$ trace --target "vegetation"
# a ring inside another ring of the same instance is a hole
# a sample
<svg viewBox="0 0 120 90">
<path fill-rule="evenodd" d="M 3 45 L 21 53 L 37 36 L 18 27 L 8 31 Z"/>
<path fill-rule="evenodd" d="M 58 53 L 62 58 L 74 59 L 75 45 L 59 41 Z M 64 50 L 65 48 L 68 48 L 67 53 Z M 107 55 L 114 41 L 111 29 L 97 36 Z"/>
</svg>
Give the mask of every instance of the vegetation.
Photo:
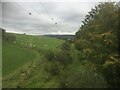
<svg viewBox="0 0 120 90">
<path fill-rule="evenodd" d="M 36 48 L 42 50 L 49 50 L 50 49 L 55 50 L 65 41 L 54 38 L 52 38 L 44 36 L 35 36 L 27 35 L 15 34 L 16 38 L 16 41 L 13 43 L 19 46 L 32 48 Z"/>
<path fill-rule="evenodd" d="M 32 50 L 24 48 L 21 48 L 19 47 L 6 42 L 4 42 L 3 45 L 3 55 L 2 59 L 3 57 L 2 65 L 3 63 L 3 68 L 2 73 L 3 71 L 3 76 L 5 76 L 13 72 L 14 71 L 18 70 L 20 67 L 29 62 L 32 62 L 36 57 L 36 52 Z"/>
<path fill-rule="evenodd" d="M 6 88 L 10 87 L 13 88 L 19 87 L 24 88 L 119 88 L 120 84 L 120 63 L 119 58 L 120 60 L 118 49 L 118 44 L 117 46 L 118 40 L 117 34 L 118 32 L 118 24 L 117 20 L 118 16 L 118 4 L 116 3 L 101 3 L 94 7 L 87 15 L 86 15 L 82 25 L 79 30 L 75 35 L 74 42 L 66 41 L 50 37 L 40 36 L 34 36 L 23 34 L 24 35 L 18 34 L 10 34 L 4 37 L 11 37 L 8 39 L 4 39 L 7 40 L 3 44 L 3 79 L 3 87 Z M 12 74 L 5 77 L 5 75 L 9 70 Z M 18 70 L 14 73 L 12 73 L 12 72 L 14 69 Z M 11 67 L 9 68 L 5 68 L 9 66 Z M 14 61 L 15 65 L 12 64 Z M 26 63 L 25 67 L 23 65 Z M 13 40 L 13 36 L 15 37 Z"/>
<path fill-rule="evenodd" d="M 75 39 L 75 44 L 77 49 L 79 49 L 82 55 L 82 56 L 78 58 L 81 60 L 86 60 L 90 61 L 95 64 L 98 69 L 97 70 L 101 72 L 105 78 L 110 87 L 119 87 L 120 85 L 120 75 L 118 70 L 120 70 L 120 64 L 118 54 L 118 39 L 117 35 L 118 31 L 118 4 L 116 3 L 100 3 L 99 5 L 95 6 L 87 16 L 86 14 L 86 17 L 84 21 L 83 20 L 83 24 L 80 29 L 76 34 Z"/>
<path fill-rule="evenodd" d="M 87 61 L 88 62 L 84 62 L 84 66 L 83 64 L 79 64 L 79 66 L 78 66 L 72 70 L 67 69 L 70 71 L 68 72 L 69 71 L 64 72 L 64 73 L 63 75 L 67 78 L 64 78 L 64 81 L 61 76 L 61 80 L 62 84 L 65 83 L 63 84 L 65 85 L 60 85 L 68 88 L 106 88 L 107 86 L 107 84 L 103 77 L 100 73 L 96 72 L 95 67 Z"/>
<path fill-rule="evenodd" d="M 58 50 L 59 52 L 59 49 L 57 49 L 62 42 L 65 42 L 63 41 L 58 39 L 46 37 L 44 36 L 34 36 L 26 35 L 11 33 L 5 33 L 5 36 L 3 40 L 3 73 L 3 87 L 11 87 L 15 88 L 21 86 L 19 87 L 26 85 L 25 87 L 27 87 L 27 86 L 25 83 L 22 85 L 20 84 L 24 81 L 29 84 L 28 81 L 32 83 L 34 88 L 34 85 L 31 79 L 35 77 L 32 77 L 35 72 L 35 76 L 39 75 L 36 73 L 40 72 L 42 74 L 41 78 L 44 77 L 43 80 L 48 76 L 47 74 L 48 74 L 45 70 L 46 65 L 44 66 L 44 63 L 43 65 L 39 65 L 43 62 L 47 65 L 48 60 L 46 63 L 44 58 L 45 57 L 48 59 L 51 58 L 52 60 L 51 56 L 50 52 L 56 51 Z M 29 46 L 30 42 L 32 44 L 30 45 L 35 45 L 37 46 Z M 39 71 L 41 67 L 44 70 Z M 14 41 L 13 36 L 15 36 L 15 40 Z M 46 44 L 48 44 L 48 46 L 43 46 Z M 50 54 L 50 55 L 47 55 L 47 53 Z M 37 67 L 37 72 L 36 69 L 36 65 Z M 49 40 L 49 41 L 46 40 L 50 39 Z M 44 82 L 42 81 L 41 81 L 42 83 Z M 29 41 L 31 40 L 32 42 Z M 40 43 L 43 42 L 42 44 Z M 27 85 L 30 86 L 32 85 Z M 45 72 L 46 74 L 44 74 Z M 34 44 L 35 43 L 37 44 Z M 44 54 L 44 57 L 43 56 Z M 51 69 L 52 71 L 52 68 Z"/>
<path fill-rule="evenodd" d="M 4 33 L 4 35 L 3 39 L 8 42 L 13 43 L 16 41 L 16 38 L 14 34 L 6 33 Z"/>
</svg>

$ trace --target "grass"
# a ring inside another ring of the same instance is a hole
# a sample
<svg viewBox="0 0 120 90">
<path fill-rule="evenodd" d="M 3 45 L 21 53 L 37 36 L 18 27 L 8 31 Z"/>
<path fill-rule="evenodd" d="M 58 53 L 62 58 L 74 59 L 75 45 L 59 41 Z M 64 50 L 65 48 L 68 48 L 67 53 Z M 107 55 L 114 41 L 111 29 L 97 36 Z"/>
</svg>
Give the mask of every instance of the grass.
<svg viewBox="0 0 120 90">
<path fill-rule="evenodd" d="M 41 58 L 40 56 L 38 60 L 39 62 L 40 63 L 35 63 L 35 61 L 33 65 L 37 67 L 34 67 L 34 70 L 32 66 L 31 67 L 33 71 L 31 73 L 30 72 L 28 76 L 24 75 L 23 76 L 21 71 L 20 71 L 15 74 L 12 75 L 8 75 L 10 76 L 4 79 L 2 84 L 3 86 L 3 88 L 10 88 L 8 87 L 12 88 L 16 88 L 19 84 L 20 87 L 35 88 L 44 88 L 42 87 L 46 88 L 53 87 L 58 87 L 58 83 L 55 78 L 51 76 L 49 72 L 46 72 L 45 68 L 46 66 L 49 62 L 47 60 L 46 61 L 42 55 L 41 54 Z M 28 71 L 31 69 L 28 67 L 24 68 L 21 70 Z"/>
<path fill-rule="evenodd" d="M 3 88 L 9 88 L 7 87 L 13 88 L 17 88 L 15 87 L 20 86 L 22 88 L 59 88 L 61 86 L 60 81 L 62 80 L 64 85 L 64 82 L 68 82 L 66 83 L 70 86 L 68 87 L 72 87 L 70 80 L 71 81 L 76 79 L 78 81 L 73 81 L 78 83 L 78 84 L 74 84 L 76 87 L 76 85 L 79 86 L 79 82 L 80 82 L 81 87 L 93 87 L 95 84 L 93 80 L 97 78 L 97 77 L 93 75 L 97 75 L 96 74 L 95 72 L 90 72 L 92 71 L 88 69 L 89 67 L 86 70 L 86 66 L 82 65 L 82 63 L 80 63 L 78 56 L 79 53 L 78 52 L 74 46 L 74 44 L 71 44 L 70 52 L 72 56 L 73 62 L 67 66 L 63 71 L 61 68 L 61 72 L 57 75 L 54 76 L 49 72 L 50 71 L 45 69 L 50 68 L 54 65 L 54 62 L 49 62 L 46 58 L 42 53 L 43 52 L 36 53 L 40 55 L 36 57 L 37 62 L 31 65 L 29 65 L 30 67 L 23 68 L 24 72 L 25 71 L 29 73 L 26 75 L 21 75 L 24 73 L 20 71 L 15 74 L 8 77 L 3 80 Z M 89 78 L 89 73 L 91 75 Z M 75 77 L 73 76 L 76 75 Z M 93 86 L 89 86 L 92 85 L 93 85 Z M 12 46 L 14 46 L 13 44 Z M 87 72 L 88 74 L 86 74 Z M 92 76 L 92 80 L 91 78 Z M 98 83 L 97 85 L 99 85 Z M 36 67 L 33 67 L 34 66 Z M 80 78 L 82 79 L 79 79 Z M 98 80 L 99 82 L 99 79 Z"/>
<path fill-rule="evenodd" d="M 51 37 L 41 36 L 36 36 L 28 35 L 16 34 L 16 42 L 14 42 L 18 45 L 26 47 L 32 47 L 39 48 L 43 50 L 53 49 L 54 50 L 58 48 L 64 41 L 62 40 Z"/>
<path fill-rule="evenodd" d="M 5 42 L 3 44 L 3 59 L 2 63 L 3 73 L 2 71 L 3 77 L 3 87 L 14 87 L 14 88 L 18 85 L 25 87 L 57 87 L 56 79 L 54 80 L 51 79 L 48 83 L 46 80 L 47 80 L 47 77 L 51 76 L 43 69 L 47 66 L 43 64 L 46 64 L 49 62 L 45 62 L 41 56 L 44 51 L 52 50 L 57 51 L 61 48 L 58 47 L 65 41 L 62 40 L 50 37 L 42 36 L 22 35 L 24 34 L 14 34 L 16 37 L 16 42 L 15 40 L 14 44 L 9 44 L 11 43 Z M 22 75 L 22 71 L 26 71 L 29 72 L 30 70 L 29 66 L 30 68 L 31 66 L 33 71 L 34 70 L 34 72 L 30 71 L 32 72 L 28 75 L 30 75 L 29 77 L 23 76 Z M 42 64 L 41 64 L 37 66 L 37 70 L 35 70 L 33 66 L 39 64 L 37 63 L 41 62 Z M 38 53 L 35 48 L 39 49 L 42 51 Z M 22 82 L 23 84 L 21 85 L 21 80 L 23 80 Z M 33 82 L 36 81 L 35 83 Z M 37 62 L 38 60 L 39 62 Z M 44 63 L 42 63 L 43 61 Z M 34 49 L 31 49 L 32 48 Z"/>
<path fill-rule="evenodd" d="M 38 48 L 42 50 L 46 50 L 51 49 L 56 50 L 64 41 L 59 39 L 47 37 L 45 36 L 37 36 L 27 35 L 19 34 L 15 34 L 16 38 L 16 41 L 13 43 L 16 45 L 9 44 L 11 43 L 4 42 L 3 45 L 3 76 L 8 74 L 20 67 L 27 62 L 31 61 L 32 60 L 36 57 L 35 54 L 35 52 L 34 51 L 29 49 L 23 48 L 22 47 L 32 48 Z M 21 46 L 21 48 L 19 47 L 20 46 Z"/>
<path fill-rule="evenodd" d="M 16 70 L 20 67 L 27 63 L 27 62 L 32 61 L 35 57 L 36 59 L 36 52 L 32 50 L 24 48 L 22 48 L 18 46 L 10 44 L 11 43 L 4 42 L 3 45 L 3 56 L 2 67 L 3 65 L 2 69 L 3 67 L 2 73 L 3 71 L 3 76 L 5 76 L 11 73 Z"/>
</svg>

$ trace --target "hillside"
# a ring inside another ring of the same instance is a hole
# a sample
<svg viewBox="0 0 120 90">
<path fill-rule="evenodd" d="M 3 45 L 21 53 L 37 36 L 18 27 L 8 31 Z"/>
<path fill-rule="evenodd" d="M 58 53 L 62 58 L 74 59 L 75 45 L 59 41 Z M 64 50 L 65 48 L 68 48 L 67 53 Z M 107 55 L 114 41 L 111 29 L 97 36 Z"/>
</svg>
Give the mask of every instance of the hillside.
<svg viewBox="0 0 120 90">
<path fill-rule="evenodd" d="M 3 48 L 2 46 L 3 52 L 3 59 L 2 63 L 3 71 L 2 69 L 3 81 L 3 87 L 17 87 L 21 81 L 21 78 L 25 79 L 26 77 L 26 75 L 31 75 L 31 74 L 38 63 L 39 62 L 43 61 L 46 62 L 43 59 L 43 54 L 49 50 L 55 51 L 59 50 L 60 45 L 65 41 L 61 40 L 55 38 L 43 36 L 37 36 L 27 35 L 11 33 L 5 33 L 5 36 L 3 38 Z M 43 66 L 39 68 L 43 68 L 46 66 Z M 39 72 L 43 73 L 42 71 Z M 27 84 L 29 81 L 28 79 Z M 44 76 L 44 74 L 41 75 Z M 38 69 L 38 66 L 37 67 Z M 36 74 L 35 75 L 36 77 Z"/>
<path fill-rule="evenodd" d="M 39 36 L 25 35 L 19 34 L 15 34 L 16 38 L 16 41 L 13 42 L 14 44 L 19 45 L 25 47 L 36 48 L 40 49 L 45 50 L 53 49 L 54 50 L 58 48 L 64 41 L 62 40 L 57 39 L 53 37 Z"/>
<path fill-rule="evenodd" d="M 37 57 L 37 52 L 26 48 L 22 48 L 18 46 L 10 44 L 11 43 L 3 42 L 3 52 L 2 50 L 3 58 L 2 56 L 3 60 L 2 63 L 3 67 L 2 72 L 3 76 L 9 75 L 9 74 L 14 72 L 15 71 L 16 71 L 21 67 L 25 65 L 26 63 L 31 62 Z"/>
<path fill-rule="evenodd" d="M 52 35 L 43 35 L 49 37 L 53 37 L 64 40 L 73 40 L 74 39 L 74 35 L 54 35 L 50 34 Z"/>
</svg>

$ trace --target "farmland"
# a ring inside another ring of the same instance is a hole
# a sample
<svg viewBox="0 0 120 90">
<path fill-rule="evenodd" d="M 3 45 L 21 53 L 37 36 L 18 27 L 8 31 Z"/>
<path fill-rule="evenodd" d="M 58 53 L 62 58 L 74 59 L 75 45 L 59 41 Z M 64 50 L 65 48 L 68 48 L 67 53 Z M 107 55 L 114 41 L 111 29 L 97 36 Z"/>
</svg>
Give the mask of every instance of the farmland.
<svg viewBox="0 0 120 90">
<path fill-rule="evenodd" d="M 6 42 L 4 42 L 3 45 L 3 62 L 2 60 L 3 68 L 3 77 L 5 74 L 5 76 L 9 74 L 18 69 L 25 64 L 32 61 L 32 59 L 33 61 L 35 57 L 36 59 L 36 52 L 32 50 L 24 48 L 21 48 L 19 47 Z"/>
<path fill-rule="evenodd" d="M 7 87 L 11 86 L 12 87 L 16 87 L 18 83 L 20 83 L 22 77 L 25 78 L 24 76 L 21 76 L 21 70 L 25 71 L 25 70 L 29 71 L 29 69 L 28 67 L 32 66 L 34 67 L 38 61 L 41 62 L 45 62 L 43 58 L 43 54 L 44 52 L 49 50 L 56 51 L 60 48 L 59 47 L 64 41 L 59 39 L 47 37 L 45 36 L 37 36 L 27 35 L 11 33 L 6 33 L 6 35 L 15 36 L 16 38 L 14 42 L 9 42 L 9 40 L 7 41 L 8 40 L 3 40 L 3 59 L 2 63 L 3 67 L 2 72 L 3 72 L 2 74 L 4 78 L 3 81 L 3 87 Z M 42 72 L 43 74 L 44 72 L 43 73 L 44 70 L 40 71 L 42 70 L 40 69 L 39 71 L 42 75 L 42 77 L 45 76 L 46 77 L 45 73 L 43 76 Z M 12 76 L 13 78 L 14 76 L 14 80 L 10 84 Z M 35 72 L 33 73 L 37 73 L 33 75 L 36 76 L 38 71 L 36 72 L 34 71 Z M 43 66 L 43 65 L 39 68 L 45 68 Z M 27 83 L 31 81 L 30 79 L 28 82 L 27 80 Z M 40 52 L 37 51 L 40 50 Z M 16 82 L 17 79 L 17 84 Z M 40 59 L 41 61 L 39 61 Z M 6 81 L 7 79 L 7 83 Z"/>
<path fill-rule="evenodd" d="M 16 34 L 16 41 L 14 43 L 20 46 L 27 47 L 39 48 L 43 50 L 53 49 L 53 50 L 59 47 L 64 41 L 59 39 L 47 37 L 45 36 L 34 36 L 28 35 Z"/>
<path fill-rule="evenodd" d="M 49 50 L 57 50 L 57 49 L 64 41 L 59 39 L 46 37 L 44 36 L 35 36 L 27 35 L 8 33 L 5 35 L 9 34 L 7 35 L 14 35 L 16 38 L 14 42 L 10 42 L 6 41 L 3 42 L 3 62 L 2 60 L 3 68 L 3 78 L 4 76 L 3 83 L 3 87 L 9 87 L 9 85 L 12 87 L 16 87 L 18 83 L 20 83 L 21 80 L 20 77 L 22 78 L 20 72 L 21 74 L 21 70 L 26 70 L 27 67 L 27 71 L 29 71 L 28 67 L 33 65 L 33 66 L 37 65 L 35 64 L 40 58 L 42 62 L 43 60 L 42 55 L 43 51 L 51 49 Z M 11 83 L 10 84 L 11 80 L 9 81 L 10 78 L 14 76 L 15 81 L 11 81 L 13 82 Z M 43 76 L 42 72 L 43 74 L 44 72 L 43 73 L 44 70 L 40 71 L 42 70 L 40 69 L 39 71 L 42 75 L 42 77 L 45 76 L 46 77 L 45 73 Z M 36 48 L 41 50 L 41 52 L 38 52 L 36 49 Z M 33 75 L 35 76 L 37 75 L 38 70 L 37 72 L 33 72 L 35 73 L 37 73 Z M 40 68 L 44 68 L 43 65 Z M 31 81 L 30 79 L 28 82 L 27 80 L 27 83 Z M 18 81 L 16 84 L 16 80 Z M 8 80 L 7 82 L 5 81 Z"/>
<path fill-rule="evenodd" d="M 16 38 L 16 41 L 14 41 L 14 45 L 6 42 L 3 43 L 3 69 L 4 67 L 3 71 L 3 75 L 6 74 L 7 74 L 12 71 L 16 68 L 20 67 L 23 64 L 29 61 L 31 61 L 36 57 L 36 53 L 33 49 L 32 51 L 29 47 L 36 48 L 37 46 L 37 48 L 45 50 L 50 49 L 54 49 L 65 41 L 54 38 L 51 38 L 43 36 L 35 36 L 25 35 L 19 34 L 15 34 Z M 26 46 L 27 48 L 25 48 Z M 27 49 L 28 47 L 29 49 Z M 12 52 L 9 52 L 10 51 Z M 8 67 L 9 66 L 11 67 Z"/>
</svg>

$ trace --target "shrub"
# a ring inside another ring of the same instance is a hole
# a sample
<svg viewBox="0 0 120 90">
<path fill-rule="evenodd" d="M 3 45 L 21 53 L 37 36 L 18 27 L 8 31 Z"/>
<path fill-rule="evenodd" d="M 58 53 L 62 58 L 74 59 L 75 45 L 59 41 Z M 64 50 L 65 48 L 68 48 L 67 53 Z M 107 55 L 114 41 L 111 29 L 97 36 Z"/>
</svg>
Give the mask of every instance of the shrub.
<svg viewBox="0 0 120 90">
<path fill-rule="evenodd" d="M 60 62 L 62 65 L 67 65 L 72 62 L 72 58 L 69 52 L 65 51 L 60 51 L 62 52 L 59 52 L 55 54 L 54 61 Z"/>
<path fill-rule="evenodd" d="M 107 86 L 107 84 L 103 77 L 100 73 L 98 73 L 93 69 L 92 68 L 91 66 L 90 68 L 90 62 L 89 64 L 87 63 L 84 65 L 80 65 L 79 68 L 75 68 L 75 70 L 73 70 L 67 78 L 65 84 L 66 87 L 69 88 L 106 88 Z"/>
<path fill-rule="evenodd" d="M 52 62 L 51 64 L 50 71 L 49 71 L 52 76 L 55 76 L 60 74 L 60 72 L 63 68 L 63 66 L 58 62 Z"/>
<path fill-rule="evenodd" d="M 13 43 L 15 40 L 16 42 L 16 36 L 12 34 L 6 33 L 5 34 L 4 39 L 5 41 Z"/>
<path fill-rule="evenodd" d="M 70 43 L 68 42 L 66 42 L 62 44 L 61 49 L 64 50 L 70 50 Z"/>
<path fill-rule="evenodd" d="M 119 59 L 114 58 L 114 60 L 108 60 L 102 65 L 103 67 L 102 68 L 102 72 L 106 80 L 109 85 L 110 88 L 119 88 L 120 86 L 120 63 Z"/>
<path fill-rule="evenodd" d="M 46 51 L 44 53 L 45 58 L 50 61 L 54 58 L 54 53 L 50 50 Z"/>
</svg>

